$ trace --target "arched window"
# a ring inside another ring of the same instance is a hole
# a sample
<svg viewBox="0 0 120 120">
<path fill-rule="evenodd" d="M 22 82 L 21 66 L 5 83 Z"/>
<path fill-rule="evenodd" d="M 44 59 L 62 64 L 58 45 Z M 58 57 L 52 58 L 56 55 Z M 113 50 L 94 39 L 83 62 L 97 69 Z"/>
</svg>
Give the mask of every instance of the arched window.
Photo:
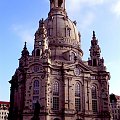
<svg viewBox="0 0 120 120">
<path fill-rule="evenodd" d="M 36 80 L 34 82 L 34 88 L 38 88 L 39 86 L 39 82 L 40 81 Z"/>
<path fill-rule="evenodd" d="M 72 29 L 68 28 L 68 35 L 70 38 L 71 34 L 71 30 Z"/>
<path fill-rule="evenodd" d="M 80 84 L 78 83 L 76 83 L 75 88 L 75 95 L 76 97 L 80 97 Z"/>
<path fill-rule="evenodd" d="M 38 48 L 36 51 L 36 56 L 40 56 L 40 50 Z"/>
<path fill-rule="evenodd" d="M 53 31 L 53 28 L 50 28 L 47 30 L 48 36 L 51 36 Z"/>
<path fill-rule="evenodd" d="M 75 53 L 74 52 L 70 52 L 70 61 L 74 61 L 75 59 Z"/>
<path fill-rule="evenodd" d="M 92 98 L 92 107 L 93 113 L 96 113 L 98 111 L 97 108 L 97 87 L 96 86 L 92 86 L 91 90 Z"/>
<path fill-rule="evenodd" d="M 77 82 L 75 85 L 75 108 L 77 111 L 81 111 L 81 97 L 80 93 L 81 91 L 81 87 L 80 83 Z"/>
<path fill-rule="evenodd" d="M 54 82 L 53 85 L 53 110 L 59 110 L 59 83 L 58 82 Z"/>
<path fill-rule="evenodd" d="M 92 99 L 97 99 L 97 94 L 96 87 L 94 86 L 92 86 Z"/>
<path fill-rule="evenodd" d="M 96 59 L 93 59 L 93 66 L 97 66 L 97 62 Z"/>
<path fill-rule="evenodd" d="M 33 83 L 33 106 L 32 104 L 33 110 L 35 108 L 35 104 L 38 100 L 39 102 L 39 80 L 35 80 Z"/>
<path fill-rule="evenodd" d="M 33 94 L 39 94 L 39 81 L 37 80 L 35 80 L 33 86 Z"/>
<path fill-rule="evenodd" d="M 65 29 L 65 37 L 70 37 L 71 35 L 71 28 L 68 27 L 70 26 L 66 26 Z"/>
<path fill-rule="evenodd" d="M 58 96 L 59 94 L 59 83 L 58 82 L 54 82 L 53 85 L 53 95 L 54 95 Z"/>
</svg>

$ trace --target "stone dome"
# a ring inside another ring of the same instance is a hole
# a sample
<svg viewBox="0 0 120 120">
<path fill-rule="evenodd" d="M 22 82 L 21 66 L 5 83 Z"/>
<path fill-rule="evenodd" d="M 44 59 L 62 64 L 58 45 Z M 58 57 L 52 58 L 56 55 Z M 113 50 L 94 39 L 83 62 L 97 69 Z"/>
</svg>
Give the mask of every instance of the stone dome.
<svg viewBox="0 0 120 120">
<path fill-rule="evenodd" d="M 58 44 L 60 45 L 64 44 L 64 46 L 67 45 L 65 46 L 70 46 L 72 45 L 78 47 L 80 46 L 80 36 L 79 32 L 78 32 L 75 24 L 77 23 L 71 21 L 69 18 L 62 15 L 54 15 L 50 17 L 48 17 L 45 21 L 45 26 L 47 30 L 49 41 L 50 39 L 50 44 L 55 44 L 55 42 L 58 46 Z"/>
<path fill-rule="evenodd" d="M 55 45 L 64 46 L 62 45 L 67 46 L 71 46 L 71 47 L 73 46 L 79 48 L 80 48 L 80 34 L 77 30 L 76 26 L 76 22 L 72 22 L 68 17 L 65 9 L 65 0 L 50 0 L 50 11 L 48 15 L 48 18 L 44 21 L 45 25 L 45 27 L 46 27 L 50 45 Z"/>
<path fill-rule="evenodd" d="M 65 7 L 65 0 L 50 0 L 50 12 L 48 13 L 48 17 L 44 22 L 45 29 L 47 30 L 48 45 L 51 50 L 54 48 L 55 49 L 57 48 L 55 47 L 60 47 L 61 51 L 61 55 L 62 55 L 64 51 L 65 52 L 72 49 L 74 51 L 78 52 L 82 57 L 83 53 L 81 49 L 80 42 L 81 44 L 80 34 L 77 29 L 76 27 L 76 23 L 74 20 L 74 22 L 69 19 L 66 12 Z M 41 21 L 38 23 L 41 24 Z M 38 31 L 37 33 L 39 33 L 39 28 Z M 66 51 L 63 50 L 67 49 L 66 50 Z M 53 51 L 52 53 L 54 53 Z"/>
</svg>

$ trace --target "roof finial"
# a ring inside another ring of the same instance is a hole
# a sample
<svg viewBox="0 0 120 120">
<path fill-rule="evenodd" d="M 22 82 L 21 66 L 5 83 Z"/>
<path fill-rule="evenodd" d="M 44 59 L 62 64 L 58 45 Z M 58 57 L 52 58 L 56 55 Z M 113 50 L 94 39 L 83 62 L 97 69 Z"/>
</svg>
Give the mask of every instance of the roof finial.
<svg viewBox="0 0 120 120">
<path fill-rule="evenodd" d="M 42 18 L 41 21 L 41 23 L 44 23 L 44 18 Z"/>
<path fill-rule="evenodd" d="M 39 22 L 39 27 L 43 26 L 41 27 L 43 27 L 44 21 L 43 17 Z"/>
<path fill-rule="evenodd" d="M 93 31 L 93 37 L 95 37 L 95 31 Z"/>
<path fill-rule="evenodd" d="M 22 51 L 22 56 L 29 55 L 29 51 L 27 49 L 27 44 L 26 46 L 27 42 L 25 41 L 24 47 Z"/>
<path fill-rule="evenodd" d="M 25 42 L 24 48 L 28 48 L 26 46 L 27 42 L 25 41 Z"/>
</svg>

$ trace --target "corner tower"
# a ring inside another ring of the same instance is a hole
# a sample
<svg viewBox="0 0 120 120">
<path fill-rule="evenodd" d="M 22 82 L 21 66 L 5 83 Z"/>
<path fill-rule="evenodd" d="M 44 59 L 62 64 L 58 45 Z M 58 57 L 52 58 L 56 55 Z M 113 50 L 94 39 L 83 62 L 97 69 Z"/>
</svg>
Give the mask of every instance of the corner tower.
<svg viewBox="0 0 120 120">
<path fill-rule="evenodd" d="M 90 51 L 90 58 L 89 65 L 96 67 L 99 66 L 100 56 L 101 51 L 99 45 L 98 44 L 98 40 L 97 40 L 95 35 L 95 31 L 93 31 L 93 36 L 91 42 L 91 47 L 89 51 Z"/>
</svg>

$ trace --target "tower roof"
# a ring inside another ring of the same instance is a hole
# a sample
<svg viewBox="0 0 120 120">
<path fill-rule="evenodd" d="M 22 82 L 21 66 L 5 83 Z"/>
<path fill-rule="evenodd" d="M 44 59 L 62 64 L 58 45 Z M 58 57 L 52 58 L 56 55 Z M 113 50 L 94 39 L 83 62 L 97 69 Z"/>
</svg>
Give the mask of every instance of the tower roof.
<svg viewBox="0 0 120 120">
<path fill-rule="evenodd" d="M 26 43 L 27 43 L 26 41 L 24 47 L 22 51 L 22 55 L 23 57 L 29 55 L 29 51 L 27 49 Z"/>
<path fill-rule="evenodd" d="M 57 14 L 60 14 L 64 16 L 68 16 L 67 15 L 65 8 L 65 0 L 50 0 L 50 9 L 49 16 Z"/>
<path fill-rule="evenodd" d="M 99 58 L 100 56 L 101 51 L 99 45 L 98 44 L 98 40 L 96 38 L 95 31 L 93 31 L 93 36 L 91 42 L 90 55 L 91 57 L 95 57 Z"/>
</svg>

